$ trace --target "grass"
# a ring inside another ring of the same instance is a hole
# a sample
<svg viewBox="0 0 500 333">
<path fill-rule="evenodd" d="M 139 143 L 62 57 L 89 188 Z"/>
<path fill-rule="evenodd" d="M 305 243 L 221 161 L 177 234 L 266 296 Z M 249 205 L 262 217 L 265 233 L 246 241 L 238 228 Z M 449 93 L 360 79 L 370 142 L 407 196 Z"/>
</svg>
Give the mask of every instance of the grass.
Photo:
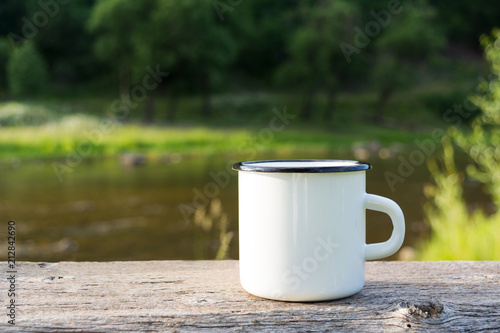
<svg viewBox="0 0 500 333">
<path fill-rule="evenodd" d="M 480 116 L 475 118 L 472 124 L 472 131 L 461 131 L 456 128 L 451 128 L 448 132 L 450 141 L 444 141 L 442 155 L 440 164 L 431 160 L 428 165 L 435 182 L 435 185 L 428 185 L 425 192 L 430 199 L 425 208 L 426 217 L 431 229 L 431 238 L 420 245 L 418 257 L 423 260 L 498 260 L 500 256 L 500 121 L 499 113 L 500 105 L 500 49 L 494 46 L 500 42 L 500 30 L 493 30 L 494 39 L 484 36 L 480 39 L 485 49 L 485 55 L 491 66 L 488 85 L 481 83 L 479 87 L 488 89 L 488 93 L 475 95 L 470 99 L 481 111 Z M 484 186 L 491 198 L 492 210 L 488 212 L 477 208 L 469 209 L 463 197 L 463 183 L 466 176 L 478 182 Z M 463 172 L 457 171 L 454 160 L 454 147 L 451 142 L 461 149 L 469 158 L 469 163 Z"/>
<path fill-rule="evenodd" d="M 426 137 L 427 133 L 418 133 L 359 124 L 351 126 L 351 128 L 333 131 L 322 129 L 291 127 L 280 132 L 272 132 L 268 126 L 249 128 L 230 127 L 224 128 L 214 128 L 198 126 L 183 127 L 161 126 L 145 126 L 132 124 L 122 125 L 116 124 L 107 131 L 100 130 L 102 122 L 94 118 L 74 116 L 78 119 L 64 119 L 57 123 L 50 123 L 40 126 L 28 126 L 6 127 L 0 131 L 0 159 L 19 158 L 60 158 L 76 152 L 82 157 L 111 156 L 126 152 L 135 152 L 149 154 L 176 153 L 187 154 L 206 154 L 226 152 L 248 153 L 253 150 L 264 151 L 288 151 L 305 150 L 322 152 L 326 151 L 348 149 L 354 142 L 378 140 L 383 144 L 389 144 L 394 142 L 411 143 L 416 139 Z"/>
<path fill-rule="evenodd" d="M 430 238 L 423 242 L 418 249 L 417 259 L 422 260 L 498 260 L 500 256 L 500 210 L 491 215 L 477 209 L 470 212 L 463 198 L 463 182 L 464 174 L 457 172 L 453 158 L 454 153 L 451 144 L 444 144 L 443 162 L 441 168 L 434 160 L 428 164 L 436 185 L 427 185 L 425 189 L 426 195 L 430 200 L 424 208 L 429 225 L 432 231 Z"/>
</svg>

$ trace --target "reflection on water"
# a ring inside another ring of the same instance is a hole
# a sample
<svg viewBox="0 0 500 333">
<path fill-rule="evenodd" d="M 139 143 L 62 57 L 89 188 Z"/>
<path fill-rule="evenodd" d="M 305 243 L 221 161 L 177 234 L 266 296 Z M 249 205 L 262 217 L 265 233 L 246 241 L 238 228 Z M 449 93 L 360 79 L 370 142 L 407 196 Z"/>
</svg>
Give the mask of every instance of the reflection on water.
<svg viewBox="0 0 500 333">
<path fill-rule="evenodd" d="M 10 218 L 17 221 L 17 260 L 46 261 L 69 260 L 96 260 L 215 259 L 222 241 L 230 242 L 227 254 L 230 258 L 238 258 L 237 216 L 237 181 L 236 172 L 232 172 L 227 185 L 216 189 L 220 212 L 213 216 L 219 221 L 209 228 L 191 218 L 191 222 L 185 219 L 179 208 L 180 203 L 192 204 L 198 190 L 203 191 L 206 184 L 213 182 L 213 174 L 227 170 L 227 161 L 235 159 L 224 155 L 146 161 L 138 165 L 125 164 L 120 159 L 88 162 L 81 164 L 59 182 L 55 175 L 50 162 L 29 162 L 0 165 L 0 215 L 6 223 Z M 425 200 L 422 191 L 424 183 L 429 181 L 429 175 L 424 165 L 417 167 L 414 173 L 402 183 L 397 184 L 393 193 L 384 178 L 384 171 L 389 170 L 396 173 L 400 161 L 393 157 L 368 155 L 366 160 L 374 166 L 367 173 L 367 192 L 389 197 L 401 206 L 406 216 L 407 234 L 405 245 L 412 245 L 428 234 L 423 219 L 422 207 Z M 388 217 L 380 213 L 367 211 L 367 242 L 385 241 L 392 230 Z M 300 153 L 283 156 L 265 155 L 258 158 L 329 158 L 354 159 L 353 153 L 314 155 Z M 473 200 L 484 200 L 479 187 L 472 186 L 465 192 Z M 214 212 L 204 211 L 207 216 Z"/>
</svg>

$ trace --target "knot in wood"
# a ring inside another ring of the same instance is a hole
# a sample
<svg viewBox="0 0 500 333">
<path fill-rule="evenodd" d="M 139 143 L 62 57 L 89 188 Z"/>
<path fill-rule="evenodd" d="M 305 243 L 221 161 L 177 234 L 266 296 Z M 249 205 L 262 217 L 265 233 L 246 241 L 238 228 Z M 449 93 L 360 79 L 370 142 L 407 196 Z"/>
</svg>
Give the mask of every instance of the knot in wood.
<svg viewBox="0 0 500 333">
<path fill-rule="evenodd" d="M 425 318 L 433 317 L 437 317 L 443 313 L 444 308 L 443 304 L 437 301 L 431 301 L 420 304 L 416 304 L 409 302 L 402 302 L 398 304 L 402 309 L 406 310 L 408 315 L 413 316 Z"/>
</svg>

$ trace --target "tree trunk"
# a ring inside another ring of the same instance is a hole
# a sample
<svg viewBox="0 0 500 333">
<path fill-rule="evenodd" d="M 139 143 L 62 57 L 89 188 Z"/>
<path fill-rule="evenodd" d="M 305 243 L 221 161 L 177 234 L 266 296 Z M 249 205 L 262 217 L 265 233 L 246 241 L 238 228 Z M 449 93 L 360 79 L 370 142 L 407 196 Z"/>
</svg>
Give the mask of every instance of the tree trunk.
<svg viewBox="0 0 500 333">
<path fill-rule="evenodd" d="M 314 105 L 315 93 L 314 89 L 310 89 L 306 94 L 304 99 L 304 103 L 301 112 L 301 118 L 305 120 L 310 120 L 314 112 Z"/>
<path fill-rule="evenodd" d="M 324 115 L 324 119 L 326 122 L 330 122 L 333 117 L 333 115 L 335 111 L 335 106 L 336 98 L 337 94 L 335 89 L 331 89 L 328 94 L 328 98 L 326 106 Z"/>
<path fill-rule="evenodd" d="M 177 96 L 172 96 L 168 99 L 168 103 L 166 111 L 166 119 L 167 121 L 172 123 L 175 122 L 177 114 L 178 98 Z"/>
<path fill-rule="evenodd" d="M 153 123 L 154 117 L 154 99 L 153 95 L 148 95 L 146 98 L 146 104 L 144 108 L 144 121 L 146 124 L 150 124 Z"/>
<path fill-rule="evenodd" d="M 386 88 L 380 93 L 379 98 L 377 104 L 375 108 L 374 113 L 372 119 L 373 122 L 378 124 L 382 122 L 383 114 L 385 108 L 392 94 L 392 93 L 391 89 L 387 88 Z"/>
<path fill-rule="evenodd" d="M 208 75 L 207 75 L 203 78 L 202 85 L 202 99 L 201 114 L 204 119 L 207 119 L 211 117 L 211 103 L 210 99 L 211 95 L 210 86 L 210 79 Z"/>
<path fill-rule="evenodd" d="M 119 73 L 119 90 L 120 96 L 127 95 L 129 95 L 130 91 L 130 77 L 129 68 L 126 66 L 120 66 Z"/>
</svg>

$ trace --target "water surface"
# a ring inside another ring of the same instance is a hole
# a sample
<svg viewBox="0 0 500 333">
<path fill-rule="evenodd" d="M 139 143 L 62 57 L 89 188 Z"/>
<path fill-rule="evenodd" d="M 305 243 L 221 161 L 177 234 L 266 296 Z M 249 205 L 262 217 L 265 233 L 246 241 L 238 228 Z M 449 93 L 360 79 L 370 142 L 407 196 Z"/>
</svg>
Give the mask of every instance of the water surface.
<svg viewBox="0 0 500 333">
<path fill-rule="evenodd" d="M 59 181 L 54 172 L 51 161 L 40 161 L 5 163 L 0 166 L 0 215 L 6 232 L 7 220 L 12 219 L 17 221 L 17 260 L 43 261 L 76 260 L 106 261 L 111 260 L 196 259 L 214 259 L 219 247 L 219 219 L 214 218 L 211 225 L 197 225 L 183 216 L 181 204 L 203 203 L 199 193 L 208 190 L 214 198 L 218 198 L 222 205 L 222 213 L 227 214 L 229 232 L 235 232 L 229 248 L 229 258 L 238 259 L 237 218 L 237 177 L 235 172 L 228 169 L 235 156 L 223 155 L 207 156 L 188 156 L 172 159 L 149 161 L 140 166 L 126 166 L 118 159 L 97 160 L 85 162 L 76 167 Z M 367 171 L 367 192 L 389 197 L 397 202 L 405 213 L 407 228 L 405 246 L 413 246 L 429 233 L 423 220 L 423 205 L 426 200 L 423 194 L 423 185 L 431 180 L 425 164 L 420 166 L 392 191 L 383 176 L 386 170 L 396 173 L 401 161 L 395 157 L 382 159 L 376 154 L 372 154 L 366 159 L 374 168 Z M 367 211 L 367 242 L 385 241 L 389 236 L 392 229 L 389 219 L 385 214 Z M 348 152 L 341 154 L 290 154 L 289 158 L 323 158 L 354 159 L 353 154 Z M 479 186 L 471 186 L 465 191 L 470 200 L 480 202 L 486 200 Z M 222 173 L 231 175 L 227 182 L 221 180 L 222 186 L 214 187 L 213 174 Z M 277 156 L 268 154 L 257 157 L 268 159 Z"/>
</svg>

